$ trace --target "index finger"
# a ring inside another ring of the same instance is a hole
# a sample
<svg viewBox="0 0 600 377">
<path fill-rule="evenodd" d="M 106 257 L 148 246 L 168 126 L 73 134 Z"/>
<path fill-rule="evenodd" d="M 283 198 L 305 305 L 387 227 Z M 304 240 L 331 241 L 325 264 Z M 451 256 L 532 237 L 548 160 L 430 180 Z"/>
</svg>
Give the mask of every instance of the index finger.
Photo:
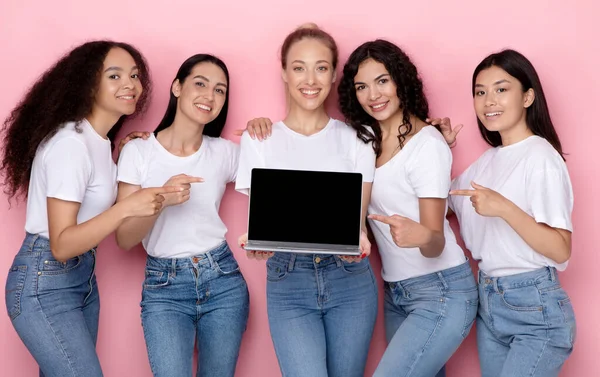
<svg viewBox="0 0 600 377">
<path fill-rule="evenodd" d="M 394 219 L 392 217 L 380 215 L 378 214 L 373 214 L 368 216 L 370 219 L 381 222 L 386 224 L 391 225 L 394 223 Z"/>
<path fill-rule="evenodd" d="M 458 196 L 471 196 L 475 195 L 476 191 L 474 190 L 452 190 L 448 193 L 451 195 Z"/>
<path fill-rule="evenodd" d="M 188 176 L 187 176 L 177 179 L 177 183 L 180 184 L 188 184 L 193 183 L 204 182 L 204 179 L 200 177 Z"/>
<path fill-rule="evenodd" d="M 176 192 L 180 192 L 184 190 L 184 188 L 179 186 L 167 186 L 165 187 L 161 187 L 147 188 L 146 190 L 150 191 L 152 194 L 156 195 L 172 193 Z"/>
</svg>

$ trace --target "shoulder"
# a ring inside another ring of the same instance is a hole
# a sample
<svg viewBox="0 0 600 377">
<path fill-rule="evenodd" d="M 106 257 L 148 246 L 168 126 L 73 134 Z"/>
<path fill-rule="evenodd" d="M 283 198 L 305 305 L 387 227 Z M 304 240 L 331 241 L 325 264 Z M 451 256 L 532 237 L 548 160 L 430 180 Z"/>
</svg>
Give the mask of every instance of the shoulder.
<svg viewBox="0 0 600 377">
<path fill-rule="evenodd" d="M 554 147 L 544 138 L 537 136 L 531 136 L 526 145 L 526 157 L 528 161 L 528 165 L 532 168 L 536 170 L 559 169 L 563 169 L 567 167 L 562 157 Z"/>
<path fill-rule="evenodd" d="M 211 149 L 217 150 L 222 153 L 232 154 L 237 152 L 239 148 L 239 145 L 230 140 L 219 137 L 212 137 L 204 136 L 204 141 L 209 145 Z"/>
<path fill-rule="evenodd" d="M 89 152 L 85 137 L 82 130 L 78 128 L 76 122 L 68 122 L 61 126 L 59 130 L 50 138 L 41 145 L 42 150 L 45 155 L 52 151 L 59 151 L 65 154 L 88 154 Z"/>
</svg>

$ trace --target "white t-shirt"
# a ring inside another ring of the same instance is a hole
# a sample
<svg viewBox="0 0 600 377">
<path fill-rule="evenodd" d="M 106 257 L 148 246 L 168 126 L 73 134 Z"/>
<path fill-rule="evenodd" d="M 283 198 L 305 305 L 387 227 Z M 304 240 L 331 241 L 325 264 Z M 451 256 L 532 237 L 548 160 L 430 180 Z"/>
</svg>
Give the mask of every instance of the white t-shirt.
<svg viewBox="0 0 600 377">
<path fill-rule="evenodd" d="M 152 134 L 148 140 L 136 139 L 126 144 L 121 153 L 118 165 L 118 181 L 143 187 L 162 187 L 173 175 L 184 174 L 204 178 L 204 183 L 192 183 L 191 188 L 190 199 L 185 203 L 164 208 L 150 231 L 141 242 L 149 255 L 160 258 L 185 258 L 204 253 L 211 250 L 224 241 L 227 229 L 219 215 L 219 208 L 227 183 L 235 181 L 240 147 L 232 142 L 221 138 L 215 138 L 204 135 L 201 146 L 194 154 L 184 157 L 175 156 L 166 150 Z"/>
<path fill-rule="evenodd" d="M 116 177 L 116 166 L 113 160 L 110 140 L 105 139 L 98 134 L 87 120 L 79 122 L 68 122 L 52 137 L 46 142 L 39 146 L 33 162 L 28 194 L 25 231 L 49 238 L 47 204 L 47 197 L 73 202 L 81 203 L 77 218 L 77 224 L 85 222 L 105 211 L 114 204 L 117 192 Z"/>
<path fill-rule="evenodd" d="M 490 148 L 462 174 L 453 181 L 451 189 L 471 189 L 471 181 L 496 191 L 514 203 L 538 222 L 554 227 L 572 231 L 571 215 L 573 206 L 573 192 L 566 164 L 549 142 L 539 136 L 531 136 L 522 141 L 505 147 Z M 450 206 L 458 217 L 462 238 L 475 259 L 479 260 L 479 269 L 491 276 L 506 276 L 530 271 L 547 266 L 554 266 L 560 271 L 565 270 L 567 263 L 559 264 L 535 251 L 501 218 L 480 216 L 475 212 L 469 197 L 451 196 Z"/>
<path fill-rule="evenodd" d="M 240 160 L 235 189 L 247 195 L 250 187 L 252 169 L 256 167 L 263 168 L 320 171 L 353 172 L 362 173 L 364 182 L 372 182 L 375 166 L 375 154 L 371 144 L 358 139 L 356 131 L 344 123 L 331 118 L 325 128 L 315 134 L 308 136 L 300 134 L 290 129 L 282 121 L 272 124 L 272 134 L 268 139 L 261 141 L 249 137 L 248 133 L 244 133 L 241 139 L 241 145 Z"/>
<path fill-rule="evenodd" d="M 369 208 L 369 214 L 378 214 L 389 216 L 396 214 L 420 222 L 419 198 L 447 198 L 449 193 L 452 158 L 450 150 L 441 133 L 432 126 L 426 126 L 410 139 L 403 148 L 385 164 L 376 169 Z M 464 254 L 457 242 L 448 220 L 444 218 L 444 228 L 445 246 L 441 255 L 436 258 L 425 258 L 418 248 L 400 248 L 394 242 L 390 233 L 390 226 L 379 221 L 369 220 L 382 260 L 382 276 L 385 281 L 395 282 L 440 271 L 460 265 L 466 261 Z"/>
</svg>

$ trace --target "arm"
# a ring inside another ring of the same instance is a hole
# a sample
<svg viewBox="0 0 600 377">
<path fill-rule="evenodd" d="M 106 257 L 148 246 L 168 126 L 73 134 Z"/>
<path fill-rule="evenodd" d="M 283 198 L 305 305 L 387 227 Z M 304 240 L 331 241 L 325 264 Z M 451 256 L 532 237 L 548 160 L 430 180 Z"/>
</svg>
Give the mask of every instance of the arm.
<svg viewBox="0 0 600 377">
<path fill-rule="evenodd" d="M 63 262 L 69 259 L 84 253 L 96 246 L 119 226 L 128 215 L 125 206 L 121 205 L 116 205 L 97 216 L 81 224 L 77 224 L 77 216 L 81 203 L 68 201 L 48 197 L 47 204 L 50 245 L 54 258 L 59 261 Z"/>
<path fill-rule="evenodd" d="M 539 223 L 532 217 L 522 210 L 508 199 L 506 209 L 501 216 L 529 246 L 537 252 L 560 264 L 568 261 L 571 255 L 571 232 L 565 229 L 555 228 L 549 226 L 543 223 Z"/>
<path fill-rule="evenodd" d="M 372 182 L 363 182 L 362 203 L 361 229 L 367 234 L 368 234 L 367 228 L 367 224 L 366 220 L 368 208 L 370 202 L 372 186 Z"/>
<path fill-rule="evenodd" d="M 123 249 L 128 250 L 142 241 L 151 229 L 160 213 L 155 214 L 155 215 L 143 218 L 128 218 L 120 223 L 116 231 L 116 240 L 119 247 Z M 119 182 L 117 201 L 117 203 L 121 202 L 127 197 L 141 189 L 142 186 Z"/>
<path fill-rule="evenodd" d="M 443 252 L 445 245 L 445 240 L 443 228 L 444 226 L 444 215 L 446 208 L 446 200 L 438 198 L 419 198 L 420 225 L 422 226 L 423 236 L 419 246 L 422 256 L 429 258 L 434 258 L 439 256 Z"/>
</svg>

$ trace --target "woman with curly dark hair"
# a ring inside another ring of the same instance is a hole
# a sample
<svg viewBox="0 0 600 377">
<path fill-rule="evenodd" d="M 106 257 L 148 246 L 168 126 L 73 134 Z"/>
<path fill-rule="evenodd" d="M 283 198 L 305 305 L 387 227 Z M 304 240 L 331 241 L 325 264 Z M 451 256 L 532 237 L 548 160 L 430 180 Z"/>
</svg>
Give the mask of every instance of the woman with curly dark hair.
<svg viewBox="0 0 600 377">
<path fill-rule="evenodd" d="M 446 219 L 452 157 L 449 147 L 439 129 L 426 123 L 429 111 L 428 104 L 417 69 L 405 52 L 395 45 L 385 40 L 375 40 L 359 46 L 350 56 L 344 67 L 342 79 L 338 88 L 340 107 L 348 124 L 366 141 L 372 141 L 377 157 L 369 214 L 370 223 L 382 260 L 382 276 L 385 282 L 385 323 L 388 346 L 374 376 L 403 376 L 428 377 L 445 375 L 443 366 L 468 334 L 476 315 L 478 300 L 477 288 L 471 269 Z"/>
<path fill-rule="evenodd" d="M 4 140 L 2 161 L 0 167 L 4 177 L 5 192 L 10 198 L 27 196 L 26 237 L 10 268 L 6 283 L 6 305 L 12 324 L 40 367 L 40 374 L 46 377 L 85 376 L 103 376 L 95 349 L 100 304 L 94 271 L 97 245 L 127 218 L 153 215 L 160 209 L 164 193 L 184 191 L 182 187 L 152 188 L 141 191 L 114 206 L 117 190 L 116 167 L 112 154 L 115 136 L 124 122 L 144 110 L 150 90 L 150 76 L 144 57 L 131 45 L 109 41 L 94 41 L 80 45 L 65 55 L 39 78 L 4 122 L 3 132 Z"/>
</svg>

